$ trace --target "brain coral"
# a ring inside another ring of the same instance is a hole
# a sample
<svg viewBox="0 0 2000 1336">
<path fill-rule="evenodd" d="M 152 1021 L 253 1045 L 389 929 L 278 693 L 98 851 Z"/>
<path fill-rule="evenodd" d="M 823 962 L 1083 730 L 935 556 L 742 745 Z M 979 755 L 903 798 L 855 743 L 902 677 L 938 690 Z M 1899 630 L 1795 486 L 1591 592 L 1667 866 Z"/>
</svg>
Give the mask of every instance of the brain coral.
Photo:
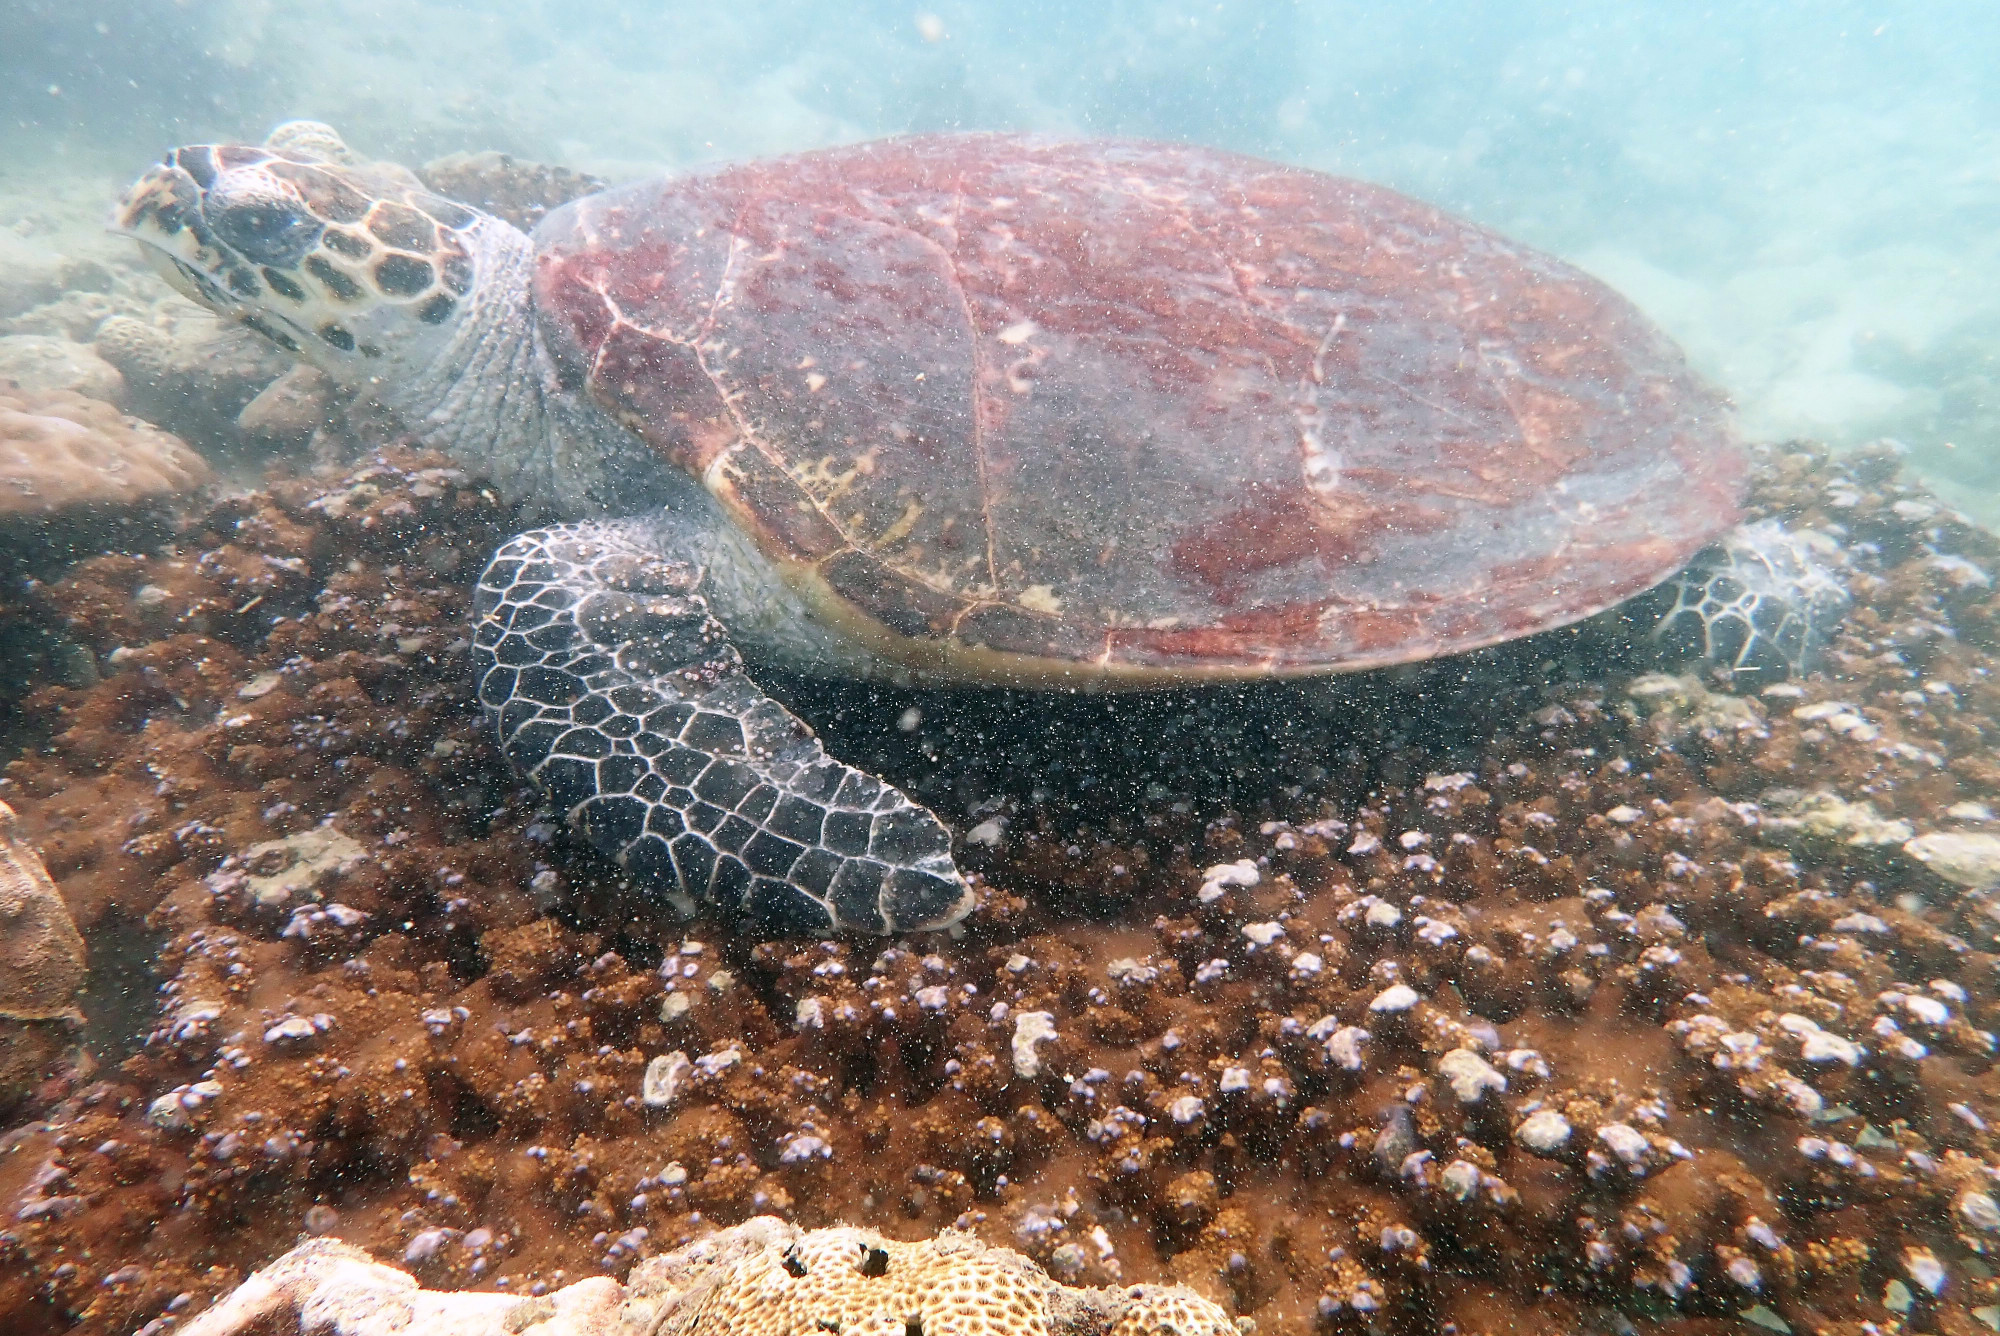
<svg viewBox="0 0 2000 1336">
<path fill-rule="evenodd" d="M 205 461 L 178 438 L 103 403 L 69 391 L 32 392 L 0 389 L 0 517 L 49 515 L 81 504 L 123 505 L 187 492 L 210 480 L 211 472 Z"/>
<path fill-rule="evenodd" d="M 418 1329 L 460 1336 L 807 1336 L 1076 1336 L 1110 1331 L 1118 1336 L 1235 1336 L 1239 1327 L 1220 1307 L 1178 1286 L 1077 1289 L 1058 1284 L 1026 1257 L 948 1229 L 932 1240 L 903 1244 L 858 1227 L 804 1231 L 774 1217 L 758 1217 L 641 1264 L 623 1288 L 606 1278 L 587 1280 L 542 1298 L 424 1291 L 407 1274 L 371 1261 L 357 1249 L 325 1240 L 306 1243 L 261 1271 L 183 1330 L 185 1336 L 279 1336 L 295 1331 L 327 1336 L 380 1336 Z"/>
<path fill-rule="evenodd" d="M 128 377 L 142 382 L 161 378 L 172 368 L 175 341 L 173 332 L 156 324 L 125 314 L 114 314 L 100 323 L 95 332 L 95 347 L 98 355 Z"/>
</svg>

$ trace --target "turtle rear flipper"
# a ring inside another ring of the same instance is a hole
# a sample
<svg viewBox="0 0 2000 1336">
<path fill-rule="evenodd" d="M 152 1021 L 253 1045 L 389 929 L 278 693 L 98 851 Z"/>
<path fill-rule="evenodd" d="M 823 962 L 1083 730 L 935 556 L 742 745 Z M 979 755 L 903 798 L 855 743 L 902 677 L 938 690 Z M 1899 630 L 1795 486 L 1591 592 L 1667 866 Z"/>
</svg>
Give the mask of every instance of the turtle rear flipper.
<svg viewBox="0 0 2000 1336">
<path fill-rule="evenodd" d="M 566 822 L 642 881 L 684 903 L 748 917 L 764 935 L 841 930 L 901 932 L 946 926 L 969 910 L 972 894 L 951 859 L 949 831 L 934 815 L 883 781 L 829 758 L 810 729 L 749 679 L 727 634 L 698 592 L 703 567 L 676 556 L 677 530 L 662 520 L 576 523 L 522 534 L 498 550 L 476 587 L 473 656 L 478 693 L 509 760 L 540 787 Z"/>
<path fill-rule="evenodd" d="M 1810 532 L 1794 532 L 1773 519 L 1745 525 L 1701 553 L 1662 592 L 1672 600 L 1651 633 L 1653 641 L 1674 653 L 1698 656 L 1703 662 L 1753 677 L 1782 677 L 1810 672 L 1851 606 L 1852 598 L 1838 571 L 1842 553 L 1830 538 Z"/>
</svg>

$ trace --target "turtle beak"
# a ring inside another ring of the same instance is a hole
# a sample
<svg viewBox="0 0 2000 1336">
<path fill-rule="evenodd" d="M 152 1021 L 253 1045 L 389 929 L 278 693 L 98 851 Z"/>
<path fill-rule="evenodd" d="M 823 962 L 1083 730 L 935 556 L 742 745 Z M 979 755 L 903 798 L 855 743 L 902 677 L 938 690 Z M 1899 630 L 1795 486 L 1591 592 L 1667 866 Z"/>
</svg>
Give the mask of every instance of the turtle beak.
<svg viewBox="0 0 2000 1336">
<path fill-rule="evenodd" d="M 230 304 L 221 289 L 203 273 L 218 258 L 204 240 L 207 230 L 201 215 L 202 190 L 196 179 L 174 161 L 178 153 L 146 173 L 127 190 L 114 211 L 108 230 L 134 239 L 148 264 L 179 292 L 202 305 L 218 310 Z"/>
<path fill-rule="evenodd" d="M 176 236 L 187 230 L 192 219 L 199 214 L 200 188 L 188 173 L 170 162 L 155 167 L 146 173 L 125 192 L 113 215 L 110 230 L 130 236 L 153 245 L 155 236 Z"/>
</svg>

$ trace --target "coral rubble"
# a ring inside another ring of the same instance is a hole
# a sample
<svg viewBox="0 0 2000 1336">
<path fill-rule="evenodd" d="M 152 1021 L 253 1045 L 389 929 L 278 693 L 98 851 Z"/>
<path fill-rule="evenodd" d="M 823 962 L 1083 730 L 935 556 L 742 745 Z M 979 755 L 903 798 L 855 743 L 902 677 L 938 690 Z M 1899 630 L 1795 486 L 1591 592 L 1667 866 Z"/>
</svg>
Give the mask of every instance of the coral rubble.
<svg viewBox="0 0 2000 1336">
<path fill-rule="evenodd" d="M 910 940 L 748 941 L 725 923 L 679 923 L 557 828 L 496 756 L 466 685 L 465 589 L 486 553 L 525 519 L 442 460 L 391 451 L 347 476 L 275 482 L 217 502 L 160 551 L 89 558 L 34 592 L 44 617 L 89 650 L 98 681 L 44 687 L 30 703 L 50 735 L 0 780 L 93 950 L 151 959 L 159 988 L 141 1034 L 94 1079 L 43 1090 L 0 1154 L 0 1329 L 164 1336 L 307 1234 L 360 1247 L 434 1291 L 540 1296 L 608 1293 L 760 1216 L 924 1240 L 949 1227 L 1024 1254 L 1065 1287 L 1179 1283 L 1267 1333 L 1662 1329 L 1973 1332 L 2000 1320 L 1999 910 L 1994 895 L 2000 785 L 2000 545 L 1905 482 L 1886 452 L 1836 459 L 1800 446 L 1762 455 L 1753 510 L 1841 538 L 1855 607 L 1814 674 L 1774 683 L 1656 662 L 1617 617 L 1477 657 L 1343 684 L 1182 695 L 1166 729 L 1156 706 L 824 684 L 791 694 L 843 750 L 934 801 L 958 831 L 981 901 L 960 932 Z M 327 1243 L 309 1254 L 403 1285 Z"/>
</svg>

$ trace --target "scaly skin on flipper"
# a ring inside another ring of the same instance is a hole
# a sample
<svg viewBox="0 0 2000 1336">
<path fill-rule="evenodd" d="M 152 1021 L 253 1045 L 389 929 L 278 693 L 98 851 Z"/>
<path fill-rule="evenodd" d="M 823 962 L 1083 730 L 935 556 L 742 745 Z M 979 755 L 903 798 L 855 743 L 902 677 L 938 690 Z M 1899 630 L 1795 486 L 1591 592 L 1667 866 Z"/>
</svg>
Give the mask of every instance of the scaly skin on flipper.
<svg viewBox="0 0 2000 1336">
<path fill-rule="evenodd" d="M 768 935 L 845 930 L 900 932 L 946 926 L 967 912 L 972 894 L 952 864 L 948 829 L 891 786 L 828 757 L 811 730 L 755 685 L 698 591 L 701 567 L 671 558 L 675 535 L 668 524 L 637 520 L 569 525 L 522 534 L 499 550 L 476 587 L 474 657 L 480 699 L 496 722 L 507 758 L 542 787 L 561 816 L 624 867 L 655 885 L 677 885 L 695 903 L 746 918 Z"/>
<path fill-rule="evenodd" d="M 1835 567 L 1841 556 L 1836 542 L 1823 535 L 1792 532 L 1775 520 L 1763 520 L 1737 529 L 1714 547 L 1702 553 L 1666 585 L 1674 600 L 1649 635 L 1654 641 L 1735 673 L 1801 674 L 1809 671 L 1851 605 L 1851 597 Z"/>
</svg>

